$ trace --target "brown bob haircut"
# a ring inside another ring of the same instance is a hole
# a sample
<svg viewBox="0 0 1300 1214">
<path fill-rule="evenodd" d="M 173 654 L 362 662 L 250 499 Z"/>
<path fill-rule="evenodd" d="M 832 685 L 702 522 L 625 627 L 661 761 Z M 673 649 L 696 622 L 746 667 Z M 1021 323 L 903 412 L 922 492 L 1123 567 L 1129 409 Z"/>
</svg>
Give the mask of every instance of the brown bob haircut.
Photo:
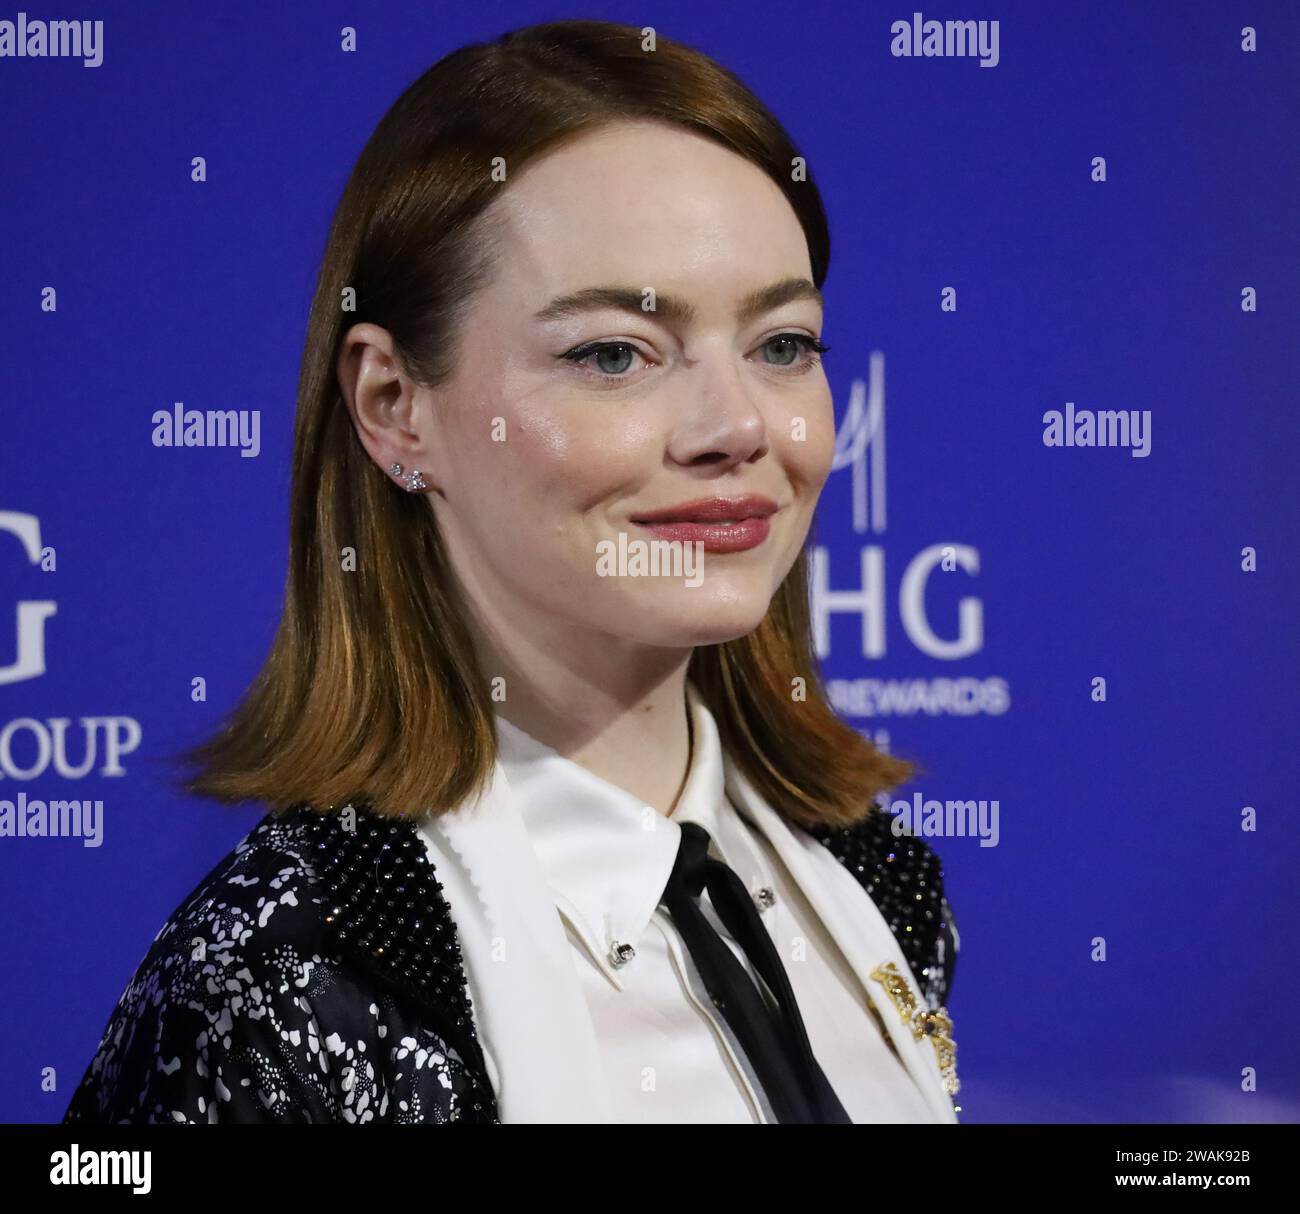
<svg viewBox="0 0 1300 1214">
<path fill-rule="evenodd" d="M 825 210 L 811 176 L 792 171 L 798 152 L 780 123 L 736 76 L 700 52 L 632 26 L 574 19 L 524 28 L 449 53 L 409 86 L 380 121 L 350 175 L 332 224 L 310 313 L 299 381 L 291 486 L 289 560 L 282 620 L 263 668 L 215 736 L 179 757 L 196 772 L 182 781 L 185 792 L 229 803 L 263 800 L 277 813 L 302 804 L 324 811 L 352 802 L 388 816 L 447 811 L 489 786 L 497 752 L 491 681 L 478 662 L 435 518 L 423 494 L 406 492 L 375 465 L 358 438 L 336 378 L 336 361 L 346 329 L 366 321 L 388 330 L 411 378 L 433 388 L 454 374 L 457 322 L 493 267 L 483 212 L 505 187 L 491 172 L 497 156 L 514 172 L 568 140 L 609 123 L 654 119 L 710 139 L 757 165 L 782 190 L 805 232 L 814 282 L 821 288 L 830 262 Z M 773 807 L 798 824 L 849 827 L 870 812 L 873 798 L 912 776 L 912 764 L 881 752 L 835 714 L 825 698 L 812 643 L 806 547 L 778 589 L 760 626 L 744 638 L 695 648 L 687 672 L 717 721 L 723 746 Z"/>
</svg>

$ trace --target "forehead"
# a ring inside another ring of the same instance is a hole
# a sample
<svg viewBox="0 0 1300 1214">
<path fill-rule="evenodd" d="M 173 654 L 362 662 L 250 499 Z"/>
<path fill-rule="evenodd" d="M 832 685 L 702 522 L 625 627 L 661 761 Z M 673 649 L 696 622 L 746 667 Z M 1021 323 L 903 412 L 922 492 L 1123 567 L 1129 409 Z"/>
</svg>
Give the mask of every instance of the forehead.
<svg viewBox="0 0 1300 1214">
<path fill-rule="evenodd" d="M 794 211 L 776 184 L 755 164 L 706 138 L 655 121 L 616 124 L 580 136 L 525 166 L 494 205 L 506 254 L 507 277 L 531 295 L 590 285 L 593 276 L 640 286 L 703 284 L 744 288 L 787 275 L 811 276 L 806 241 Z"/>
</svg>

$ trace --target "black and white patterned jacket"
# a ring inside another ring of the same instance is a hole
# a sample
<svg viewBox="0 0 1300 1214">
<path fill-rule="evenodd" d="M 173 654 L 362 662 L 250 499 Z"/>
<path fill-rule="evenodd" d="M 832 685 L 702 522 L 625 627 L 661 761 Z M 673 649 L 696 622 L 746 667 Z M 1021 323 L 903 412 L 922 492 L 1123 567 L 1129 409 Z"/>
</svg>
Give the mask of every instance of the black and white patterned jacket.
<svg viewBox="0 0 1300 1214">
<path fill-rule="evenodd" d="M 164 924 L 110 1017 L 100 1044 L 67 1108 L 64 1123 L 347 1122 L 498 1123 L 499 1115 L 476 1032 L 451 910 L 412 820 L 378 817 L 358 805 L 355 830 L 344 830 L 338 817 L 305 807 L 265 817 L 196 887 Z M 812 830 L 860 882 L 889 923 L 931 1010 L 947 1002 L 958 944 L 937 857 L 921 839 L 893 837 L 889 815 L 878 809 L 852 830 Z"/>
</svg>

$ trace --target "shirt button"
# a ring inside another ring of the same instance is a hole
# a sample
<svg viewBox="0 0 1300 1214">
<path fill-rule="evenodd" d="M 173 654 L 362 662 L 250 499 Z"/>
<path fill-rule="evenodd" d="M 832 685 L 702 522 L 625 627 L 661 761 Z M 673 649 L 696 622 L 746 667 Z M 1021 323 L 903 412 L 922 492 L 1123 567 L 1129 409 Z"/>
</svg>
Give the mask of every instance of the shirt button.
<svg viewBox="0 0 1300 1214">
<path fill-rule="evenodd" d="M 611 945 L 609 952 L 609 959 L 612 966 L 619 968 L 631 961 L 635 955 L 635 948 L 631 944 L 614 941 Z"/>
<path fill-rule="evenodd" d="M 764 887 L 753 893 L 753 899 L 760 910 L 766 910 L 775 904 L 775 895 L 773 890 L 769 887 Z"/>
</svg>

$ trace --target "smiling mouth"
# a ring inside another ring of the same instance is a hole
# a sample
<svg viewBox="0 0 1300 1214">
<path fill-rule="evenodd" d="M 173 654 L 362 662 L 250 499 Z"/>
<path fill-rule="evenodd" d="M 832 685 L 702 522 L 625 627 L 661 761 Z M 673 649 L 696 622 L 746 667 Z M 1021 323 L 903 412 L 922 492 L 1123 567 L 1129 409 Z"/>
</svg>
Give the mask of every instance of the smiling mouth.
<svg viewBox="0 0 1300 1214">
<path fill-rule="evenodd" d="M 705 553 L 722 554 L 745 551 L 758 547 L 766 540 L 770 532 L 770 519 L 766 515 L 739 519 L 687 520 L 656 522 L 645 522 L 634 520 L 635 525 L 650 532 L 659 539 L 684 543 L 701 543 Z"/>
</svg>

